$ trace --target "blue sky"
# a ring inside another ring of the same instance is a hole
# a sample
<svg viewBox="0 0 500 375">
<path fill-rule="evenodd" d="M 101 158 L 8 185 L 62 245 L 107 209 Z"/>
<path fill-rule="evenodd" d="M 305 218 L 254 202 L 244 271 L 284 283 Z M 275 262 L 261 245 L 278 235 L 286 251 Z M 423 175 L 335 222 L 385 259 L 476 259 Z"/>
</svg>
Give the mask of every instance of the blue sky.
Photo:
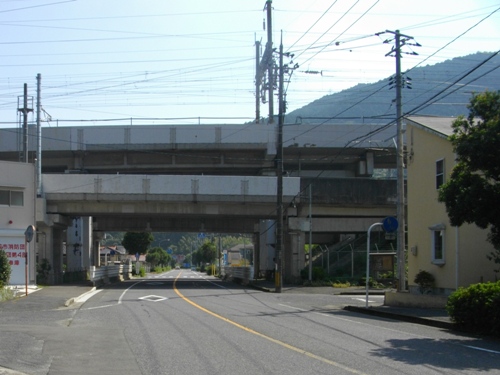
<svg viewBox="0 0 500 375">
<path fill-rule="evenodd" d="M 23 84 L 27 83 L 30 96 L 36 97 L 36 74 L 42 75 L 42 105 L 45 113 L 43 126 L 141 124 L 241 123 L 252 119 L 255 114 L 255 41 L 267 42 L 267 30 L 262 29 L 266 17 L 265 0 L 184 0 L 0 0 L 0 127 L 14 127 L 18 119 L 18 98 L 23 94 Z M 374 35 L 378 32 L 399 29 L 401 33 L 411 36 L 422 46 L 406 50 L 418 52 L 418 56 L 403 55 L 402 70 L 417 66 L 428 65 L 479 51 L 498 51 L 500 42 L 500 2 L 484 0 L 457 1 L 453 0 L 336 0 L 273 0 L 273 40 L 277 48 L 282 32 L 284 50 L 295 54 L 293 62 L 299 65 L 287 86 L 288 111 L 299 108 L 323 96 L 363 83 L 375 82 L 395 73 L 394 57 L 385 56 L 394 44 L 382 42 L 392 34 Z M 262 114 L 266 115 L 267 107 L 262 105 Z M 310 74 L 312 70 L 323 74 Z"/>
</svg>

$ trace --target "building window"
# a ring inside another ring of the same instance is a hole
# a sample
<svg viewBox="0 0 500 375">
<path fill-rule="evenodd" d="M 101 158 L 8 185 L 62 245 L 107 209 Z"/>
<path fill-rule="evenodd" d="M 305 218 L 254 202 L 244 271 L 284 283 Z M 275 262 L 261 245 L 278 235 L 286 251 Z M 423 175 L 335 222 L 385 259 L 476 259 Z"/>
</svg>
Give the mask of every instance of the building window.
<svg viewBox="0 0 500 375">
<path fill-rule="evenodd" d="M 440 189 L 439 188 L 444 182 L 444 159 L 441 159 L 436 161 L 436 189 Z"/>
<path fill-rule="evenodd" d="M 24 195 L 23 191 L 15 190 L 4 190 L 0 189 L 0 205 L 9 206 L 24 206 Z"/>
<path fill-rule="evenodd" d="M 445 227 L 442 223 L 429 228 L 431 231 L 431 262 L 434 264 L 441 265 L 445 264 Z"/>
</svg>

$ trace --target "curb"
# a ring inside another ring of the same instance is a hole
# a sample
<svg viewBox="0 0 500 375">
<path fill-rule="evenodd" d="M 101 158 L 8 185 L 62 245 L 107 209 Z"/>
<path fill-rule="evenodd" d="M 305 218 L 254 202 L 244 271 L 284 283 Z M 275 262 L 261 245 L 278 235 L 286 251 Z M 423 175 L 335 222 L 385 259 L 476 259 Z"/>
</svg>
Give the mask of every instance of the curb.
<svg viewBox="0 0 500 375">
<path fill-rule="evenodd" d="M 20 372 L 13 370 L 11 370 L 6 368 L 0 367 L 0 375 L 28 375 L 25 373 Z"/>
<path fill-rule="evenodd" d="M 68 307 L 76 302 L 76 300 L 85 296 L 95 291 L 96 289 L 96 287 L 92 287 L 90 290 L 84 293 L 79 296 L 68 299 L 64 304 L 65 307 Z M 1 375 L 1 372 L 0 374 Z"/>
<path fill-rule="evenodd" d="M 382 311 L 371 308 L 362 307 L 356 306 L 345 306 L 344 310 L 361 313 L 369 315 L 383 317 L 395 320 L 403 321 L 418 324 L 430 326 L 438 328 L 448 329 L 452 330 L 456 328 L 453 323 L 438 320 L 430 319 L 408 315 L 401 314 Z"/>
<path fill-rule="evenodd" d="M 270 288 L 259 286 L 251 283 L 248 285 L 255 289 L 265 292 L 273 292 L 275 291 L 270 289 Z"/>
</svg>

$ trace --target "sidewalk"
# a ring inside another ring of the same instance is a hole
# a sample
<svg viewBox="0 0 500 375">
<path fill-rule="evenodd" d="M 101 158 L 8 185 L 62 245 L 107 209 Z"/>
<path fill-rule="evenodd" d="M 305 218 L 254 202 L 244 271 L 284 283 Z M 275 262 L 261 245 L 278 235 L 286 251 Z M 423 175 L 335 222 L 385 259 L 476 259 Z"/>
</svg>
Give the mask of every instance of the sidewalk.
<svg viewBox="0 0 500 375">
<path fill-rule="evenodd" d="M 433 309 L 409 307 L 397 307 L 381 305 L 377 306 L 369 306 L 371 307 L 350 306 L 346 306 L 344 310 L 375 316 L 418 324 L 431 326 L 439 328 L 450 329 L 455 328 L 445 309 Z M 366 291 L 365 287 L 356 286 L 345 288 L 336 288 L 328 286 L 320 287 L 296 286 L 282 285 L 282 293 L 297 293 L 316 294 L 339 295 L 366 295 Z M 252 280 L 249 285 L 256 289 L 268 292 L 275 293 L 275 285 L 271 281 L 261 280 Z M 385 295 L 385 291 L 389 291 L 392 289 L 369 289 L 369 295 Z"/>
<path fill-rule="evenodd" d="M 87 285 L 58 285 L 54 286 L 46 286 L 39 288 L 35 286 L 28 286 L 28 296 L 26 296 L 26 290 L 25 286 L 14 289 L 18 298 L 8 301 L 0 302 L 0 311 L 9 311 L 19 309 L 21 308 L 26 311 L 49 310 L 67 307 L 74 303 L 77 298 L 87 293 L 94 291 L 95 287 Z"/>
</svg>

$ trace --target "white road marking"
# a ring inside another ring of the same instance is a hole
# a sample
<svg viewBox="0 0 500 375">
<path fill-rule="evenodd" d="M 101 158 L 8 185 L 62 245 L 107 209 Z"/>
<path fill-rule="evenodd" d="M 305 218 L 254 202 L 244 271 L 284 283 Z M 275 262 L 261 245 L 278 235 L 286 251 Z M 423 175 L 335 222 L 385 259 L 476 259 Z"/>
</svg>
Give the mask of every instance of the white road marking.
<svg viewBox="0 0 500 375">
<path fill-rule="evenodd" d="M 150 295 L 146 296 L 138 298 L 140 300 L 144 300 L 152 302 L 156 302 L 163 301 L 168 299 L 169 298 L 165 297 L 154 295 Z"/>
<path fill-rule="evenodd" d="M 354 300 L 358 300 L 364 302 L 366 302 L 366 298 L 351 298 Z M 377 301 L 374 301 L 368 300 L 369 303 L 374 303 Z"/>
<path fill-rule="evenodd" d="M 85 302 L 93 296 L 102 291 L 103 290 L 94 290 L 94 291 L 87 293 L 75 299 L 75 302 L 79 303 L 81 302 Z"/>
<path fill-rule="evenodd" d="M 476 350 L 483 351 L 496 354 L 500 354 L 500 351 L 496 351 L 487 349 L 474 346 L 464 345 L 463 346 L 465 347 Z"/>
</svg>

